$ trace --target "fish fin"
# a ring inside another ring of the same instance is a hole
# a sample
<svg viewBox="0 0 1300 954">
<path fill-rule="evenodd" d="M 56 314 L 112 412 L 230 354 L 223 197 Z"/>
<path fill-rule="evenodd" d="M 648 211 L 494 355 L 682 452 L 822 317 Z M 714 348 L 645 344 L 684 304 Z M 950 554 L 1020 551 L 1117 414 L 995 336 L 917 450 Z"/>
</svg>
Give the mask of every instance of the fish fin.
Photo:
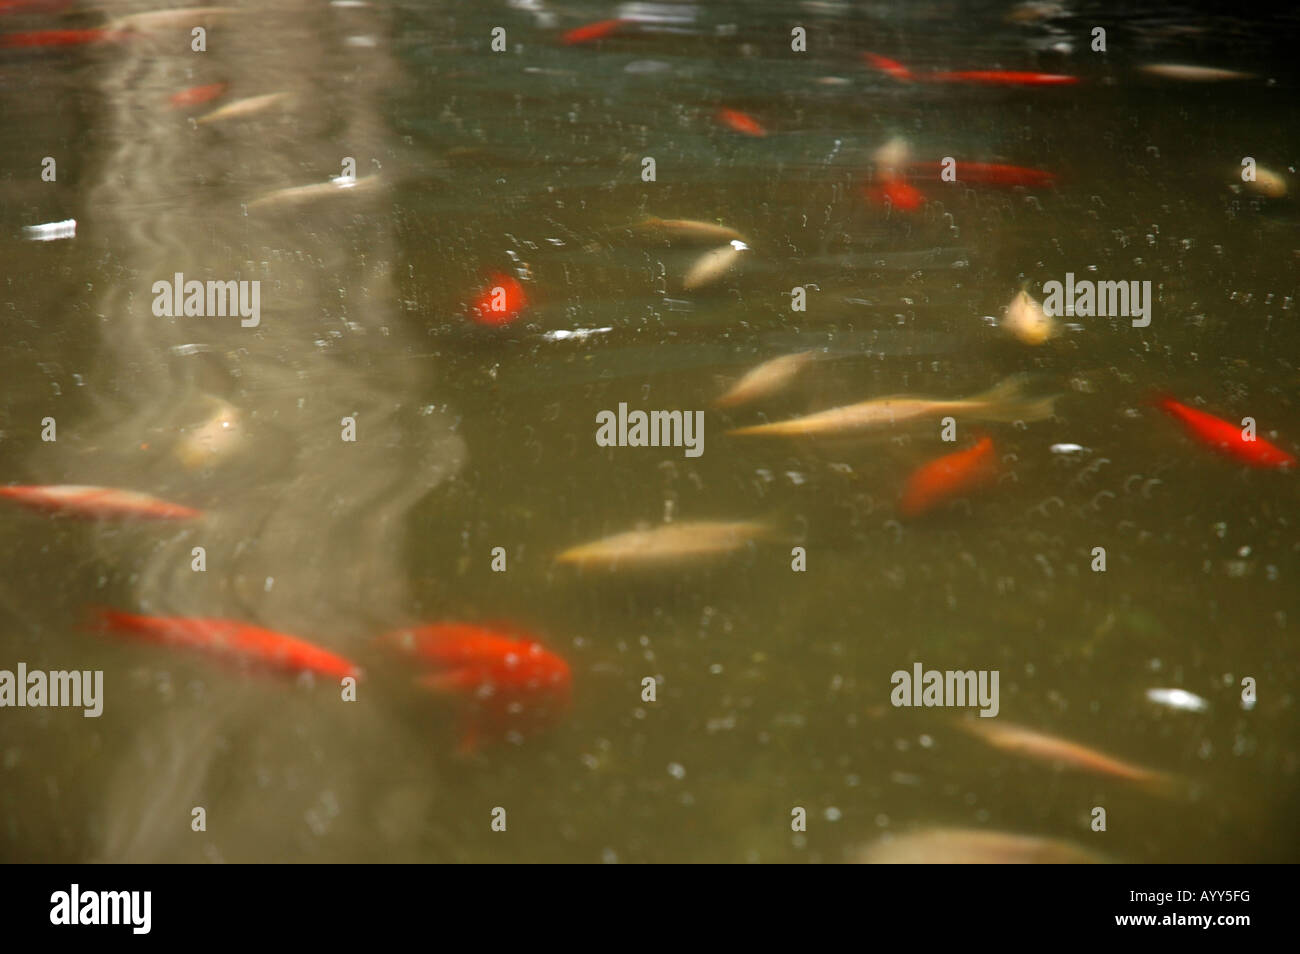
<svg viewBox="0 0 1300 954">
<path fill-rule="evenodd" d="M 963 402 L 981 406 L 974 413 L 984 421 L 1011 422 L 1018 421 L 1031 422 L 1051 417 L 1054 413 L 1054 403 L 1060 394 L 1029 399 L 1024 393 L 1030 380 L 1030 375 L 1020 373 L 1008 377 L 987 391 L 972 397 Z"/>
<path fill-rule="evenodd" d="M 1191 793 L 1195 787 L 1187 780 L 1174 775 L 1158 772 L 1154 772 L 1137 783 L 1138 788 L 1150 795 L 1162 798 L 1171 798 L 1180 797 Z"/>
</svg>

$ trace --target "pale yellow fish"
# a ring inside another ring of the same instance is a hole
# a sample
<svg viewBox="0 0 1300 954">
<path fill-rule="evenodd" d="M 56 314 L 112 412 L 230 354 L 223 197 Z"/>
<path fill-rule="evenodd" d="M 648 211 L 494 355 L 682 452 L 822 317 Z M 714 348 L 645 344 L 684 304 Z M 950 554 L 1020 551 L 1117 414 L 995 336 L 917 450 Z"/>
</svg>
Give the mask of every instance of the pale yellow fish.
<svg viewBox="0 0 1300 954">
<path fill-rule="evenodd" d="M 633 225 L 634 230 L 659 234 L 671 239 L 698 242 L 719 243 L 740 240 L 744 241 L 744 237 L 735 229 L 721 224 L 685 219 L 668 220 L 652 217 Z"/>
<path fill-rule="evenodd" d="M 1269 169 L 1256 165 L 1254 172 L 1255 177 L 1253 181 L 1243 181 L 1244 188 L 1269 198 L 1277 199 L 1284 197 L 1288 191 L 1287 181 L 1283 176 Z"/>
<path fill-rule="evenodd" d="M 1001 326 L 1007 332 L 1026 344 L 1039 345 L 1060 334 L 1060 326 L 1057 319 L 1047 314 L 1040 303 L 1031 296 L 1025 290 L 1021 290 L 1007 307 Z"/>
<path fill-rule="evenodd" d="M 241 411 L 233 405 L 223 400 L 216 399 L 211 413 L 201 423 L 186 431 L 176 445 L 175 454 L 184 466 L 191 469 L 215 463 L 235 452 L 243 442 L 244 434 Z"/>
<path fill-rule="evenodd" d="M 742 252 L 749 247 L 739 240 L 733 240 L 730 244 L 711 250 L 700 257 L 691 267 L 683 280 L 682 286 L 684 290 L 694 290 L 715 282 L 734 266 Z"/>
<path fill-rule="evenodd" d="M 556 562 L 586 567 L 601 567 L 606 568 L 660 566 L 688 560 L 722 556 L 743 549 L 749 542 L 768 538 L 773 532 L 768 524 L 752 521 L 699 521 L 671 523 L 650 529 L 625 532 L 567 549 L 556 556 Z"/>
<path fill-rule="evenodd" d="M 732 407 L 768 396 L 782 389 L 815 357 L 816 352 L 808 351 L 785 355 L 763 362 L 745 374 L 725 393 L 714 402 L 716 407 Z"/>
<path fill-rule="evenodd" d="M 1065 841 L 999 831 L 936 827 L 896 836 L 887 835 L 854 853 L 852 861 L 869 864 L 1078 864 L 1105 863 L 1105 858 Z"/>
<path fill-rule="evenodd" d="M 214 6 L 192 7 L 149 11 L 128 15 L 110 22 L 109 29 L 120 30 L 131 30 L 139 32 L 185 26 L 200 26 L 217 18 L 237 14 L 241 12 L 238 8 Z"/>
<path fill-rule="evenodd" d="M 836 408 L 794 419 L 733 429 L 727 433 L 737 435 L 807 437 L 842 436 L 929 417 L 951 415 L 986 421 L 1031 422 L 1051 417 L 1056 396 L 1032 398 L 1024 396 L 1027 376 L 1014 374 L 985 393 L 962 399 L 938 399 L 907 395 L 896 395 Z"/>
<path fill-rule="evenodd" d="M 1206 82 L 1254 78 L 1256 74 L 1219 68 L 1180 64 L 1149 64 L 1139 67 L 1143 72 L 1164 78 L 1193 82 Z"/>
<path fill-rule="evenodd" d="M 1093 774 L 1134 782 L 1162 794 L 1167 794 L 1173 779 L 1168 775 L 1123 761 L 1083 745 L 993 718 L 977 718 L 959 720 L 960 727 L 998 749 L 1036 760 L 1066 766 Z"/>
<path fill-rule="evenodd" d="M 234 119 L 246 118 L 263 112 L 277 105 L 287 102 L 292 94 L 285 92 L 276 92 L 238 100 L 225 105 L 197 119 L 197 124 L 207 124 Z"/>
<path fill-rule="evenodd" d="M 372 175 L 362 178 L 340 177 L 324 182 L 282 189 L 264 194 L 247 203 L 246 208 L 250 211 L 267 207 L 295 205 L 335 195 L 358 194 L 371 191 L 380 181 L 380 175 Z"/>
<path fill-rule="evenodd" d="M 888 141 L 874 152 L 873 157 L 878 172 L 885 174 L 895 174 L 901 171 L 910 159 L 911 153 L 910 145 L 907 140 L 899 136 L 895 136 Z"/>
</svg>

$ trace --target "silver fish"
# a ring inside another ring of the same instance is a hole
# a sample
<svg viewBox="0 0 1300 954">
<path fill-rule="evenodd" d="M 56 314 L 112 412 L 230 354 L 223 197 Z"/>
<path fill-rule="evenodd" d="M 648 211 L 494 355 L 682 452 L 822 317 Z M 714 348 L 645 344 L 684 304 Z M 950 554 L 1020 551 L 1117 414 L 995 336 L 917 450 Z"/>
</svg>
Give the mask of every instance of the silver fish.
<svg viewBox="0 0 1300 954">
<path fill-rule="evenodd" d="M 714 402 L 716 407 L 732 407 L 768 396 L 782 389 L 814 358 L 816 352 L 807 351 L 777 357 L 762 363 L 745 374 L 725 393 Z"/>
<path fill-rule="evenodd" d="M 763 522 L 743 521 L 701 521 L 672 523 L 650 529 L 625 532 L 567 549 L 556 556 L 556 562 L 586 567 L 601 567 L 606 568 L 658 566 L 677 563 L 683 560 L 717 557 L 740 550 L 750 542 L 766 538 L 771 534 L 771 527 Z"/>
</svg>

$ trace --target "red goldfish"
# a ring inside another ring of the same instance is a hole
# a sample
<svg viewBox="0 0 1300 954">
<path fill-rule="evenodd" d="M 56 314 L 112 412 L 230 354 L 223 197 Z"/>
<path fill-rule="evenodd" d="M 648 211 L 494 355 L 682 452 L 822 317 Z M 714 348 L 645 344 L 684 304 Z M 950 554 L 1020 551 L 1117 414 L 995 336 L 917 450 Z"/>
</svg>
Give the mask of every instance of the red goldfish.
<svg viewBox="0 0 1300 954">
<path fill-rule="evenodd" d="M 228 88 L 228 84 L 223 82 L 197 86 L 177 92 L 168 99 L 173 108 L 185 108 L 206 103 L 222 96 Z"/>
<path fill-rule="evenodd" d="M 490 284 L 482 293 L 473 306 L 475 321 L 481 324 L 500 326 L 512 322 L 528 303 L 521 283 L 512 277 L 498 273 L 490 279 Z"/>
<path fill-rule="evenodd" d="M 0 34 L 0 48 L 36 48 L 81 45 L 117 39 L 124 35 L 121 31 L 112 30 L 104 28 L 92 28 L 88 29 L 56 29 Z"/>
<path fill-rule="evenodd" d="M 943 456 L 918 468 L 907 480 L 900 504 L 900 510 L 905 516 L 914 517 L 925 513 L 941 502 L 975 487 L 991 478 L 994 473 L 993 444 L 990 438 L 984 437 L 974 447 Z"/>
<path fill-rule="evenodd" d="M 1056 178 L 1055 174 L 1043 170 L 1002 164 L 973 162 L 956 160 L 954 172 L 957 182 L 1011 187 L 1016 186 L 1043 187 L 1054 185 Z M 932 177 L 938 177 L 942 171 L 943 165 L 938 162 L 917 162 L 908 164 L 910 169 Z"/>
<path fill-rule="evenodd" d="M 1182 422 L 1189 434 L 1201 442 L 1250 466 L 1261 468 L 1277 468 L 1293 465 L 1297 458 L 1261 438 L 1247 439 L 1239 425 L 1184 405 L 1170 398 L 1158 398 L 1155 402 L 1158 407 Z"/>
<path fill-rule="evenodd" d="M 156 644 L 187 647 L 245 663 L 291 672 L 307 671 L 338 677 L 361 675 L 359 668 L 348 659 L 298 638 L 236 621 L 210 618 L 154 617 L 132 614 L 110 609 L 101 609 L 96 613 L 99 624 L 106 630 Z"/>
<path fill-rule="evenodd" d="M 465 623 L 441 623 L 400 630 L 383 637 L 383 641 L 432 666 L 434 670 L 417 680 L 423 687 L 472 699 L 475 705 L 466 717 L 460 750 L 472 752 L 485 731 L 491 738 L 501 738 L 512 728 L 521 728 L 520 716 L 543 722 L 568 709 L 571 703 L 571 671 L 567 663 L 526 633 Z"/>
<path fill-rule="evenodd" d="M 1080 82 L 1078 77 L 1069 75 L 997 70 L 978 70 L 974 71 L 939 72 L 927 74 L 921 78 L 928 81 L 1001 86 L 1024 86 L 1069 85 Z"/>
<path fill-rule="evenodd" d="M 123 517 L 149 519 L 188 519 L 203 516 L 201 511 L 132 491 L 92 486 L 59 485 L 55 486 L 0 486 L 0 497 L 7 497 L 31 509 L 91 518 Z"/>
<path fill-rule="evenodd" d="M 732 130 L 753 137 L 764 137 L 767 133 L 763 126 L 753 117 L 746 113 L 732 109 L 722 108 L 717 111 L 717 119 Z"/>
<path fill-rule="evenodd" d="M 608 19 L 584 25 L 568 31 L 561 36 L 561 43 L 568 45 L 573 45 L 587 42 L 603 38 L 613 33 L 629 21 L 621 19 Z"/>
<path fill-rule="evenodd" d="M 907 82 L 915 78 L 909 69 L 896 61 L 873 53 L 866 52 L 862 54 L 862 58 L 871 66 L 897 80 Z"/>
<path fill-rule="evenodd" d="M 916 210 L 927 201 L 923 192 L 898 178 L 889 175 L 883 179 L 879 185 L 871 187 L 865 190 L 867 197 L 877 204 L 886 205 L 908 212 Z"/>
</svg>

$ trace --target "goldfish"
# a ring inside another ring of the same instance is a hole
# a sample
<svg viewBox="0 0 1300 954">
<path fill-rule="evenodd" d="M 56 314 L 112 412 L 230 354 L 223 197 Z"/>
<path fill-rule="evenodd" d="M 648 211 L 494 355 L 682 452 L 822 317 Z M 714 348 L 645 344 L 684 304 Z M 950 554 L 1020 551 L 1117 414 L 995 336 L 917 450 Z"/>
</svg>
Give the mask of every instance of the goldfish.
<svg viewBox="0 0 1300 954">
<path fill-rule="evenodd" d="M 940 827 L 927 829 L 903 835 L 888 835 L 858 851 L 853 859 L 859 863 L 878 864 L 1064 864 L 1099 863 L 1103 861 L 1100 856 L 1064 841 L 997 831 Z"/>
<path fill-rule="evenodd" d="M 1253 467 L 1262 468 L 1289 467 L 1295 463 L 1295 457 L 1261 438 L 1246 439 L 1244 427 L 1182 404 L 1170 398 L 1156 398 L 1156 405 L 1173 417 L 1181 421 L 1190 435 L 1204 444 Z"/>
<path fill-rule="evenodd" d="M 1019 186 L 1034 187 L 1045 187 L 1054 185 L 1056 178 L 1054 173 L 1042 170 L 1011 165 L 957 160 L 954 165 L 955 182 L 1011 187 Z M 938 162 L 918 162 L 909 164 L 909 169 L 931 177 L 938 177 L 943 169 L 943 164 Z"/>
<path fill-rule="evenodd" d="M 1043 344 L 1060 333 L 1060 325 L 1057 319 L 1047 314 L 1040 303 L 1022 289 L 1007 307 L 1001 326 L 1003 330 L 1012 335 L 1025 344 L 1036 345 Z"/>
<path fill-rule="evenodd" d="M 1079 82 L 1078 76 L 1015 71 L 989 70 L 938 72 L 926 74 L 923 79 L 933 82 L 940 82 L 1003 86 L 1042 86 L 1071 85 Z"/>
<path fill-rule="evenodd" d="M 435 670 L 416 679 L 418 685 L 433 691 L 457 695 L 473 702 L 464 724 L 461 752 L 473 752 L 485 730 L 494 738 L 503 737 L 511 728 L 522 729 L 524 717 L 537 728 L 570 709 L 572 701 L 572 676 L 568 663 L 527 633 L 499 624 L 485 626 L 451 621 L 402 629 L 381 637 L 382 642 Z"/>
<path fill-rule="evenodd" d="M 717 110 L 716 116 L 719 122 L 736 132 L 753 137 L 762 137 L 767 134 L 765 129 L 755 118 L 748 114 L 740 111 L 724 108 Z"/>
<path fill-rule="evenodd" d="M 1139 784 L 1155 792 L 1166 793 L 1170 786 L 1171 777 L 1159 772 L 1124 762 L 1091 748 L 1020 726 L 999 722 L 995 719 L 974 718 L 960 720 L 960 727 L 996 748 L 1029 758 L 1065 766 L 1092 774 L 1120 779 Z"/>
<path fill-rule="evenodd" d="M 522 284 L 512 276 L 497 274 L 490 279 L 490 284 L 482 293 L 473 306 L 474 320 L 480 324 L 498 326 L 508 324 L 513 321 L 528 303 Z"/>
<path fill-rule="evenodd" d="M 984 393 L 961 399 L 938 399 L 909 395 L 893 395 L 852 405 L 835 408 L 794 419 L 733 429 L 727 433 L 738 435 L 806 437 L 825 437 L 856 433 L 924 418 L 952 414 L 988 421 L 1036 421 L 1052 416 L 1055 397 L 1028 398 L 1023 394 L 1027 379 L 1022 375 L 1013 375 Z"/>
<path fill-rule="evenodd" d="M 661 566 L 687 560 L 718 557 L 740 550 L 751 542 L 770 537 L 772 530 L 766 523 L 750 521 L 700 521 L 671 523 L 646 530 L 629 531 L 567 549 L 555 556 L 556 562 L 580 566 L 612 569 Z"/>
<path fill-rule="evenodd" d="M 870 52 L 863 52 L 862 57 L 869 65 L 896 80 L 906 82 L 915 78 L 909 69 L 896 61 Z"/>
<path fill-rule="evenodd" d="M 238 662 L 289 672 L 307 671 L 335 677 L 360 676 L 361 670 L 348 659 L 299 638 L 237 621 L 211 618 L 157 617 L 138 615 L 107 608 L 96 610 L 95 617 L 101 628 L 114 633 L 133 637 L 146 642 L 194 649 Z"/>
<path fill-rule="evenodd" d="M 197 119 L 197 124 L 208 124 L 233 119 L 245 118 L 256 115 L 291 99 L 291 94 L 286 92 L 276 92 L 242 99 L 229 103 Z"/>
<path fill-rule="evenodd" d="M 136 492 L 94 486 L 57 485 L 53 486 L 0 486 L 0 497 L 6 497 L 34 510 L 91 518 L 188 519 L 203 516 L 201 511 Z"/>
<path fill-rule="evenodd" d="M 1206 82 L 1255 78 L 1256 74 L 1226 69 L 1180 64 L 1147 64 L 1138 68 L 1145 73 L 1163 78 L 1194 82 Z"/>
<path fill-rule="evenodd" d="M 74 46 L 113 41 L 124 37 L 123 31 L 104 28 L 90 28 L 86 29 L 53 29 L 23 32 L 16 32 L 0 35 L 0 48 L 36 48 Z"/>
<path fill-rule="evenodd" d="M 572 45 L 584 43 L 603 38 L 612 34 L 629 22 L 623 19 L 608 19 L 595 22 L 569 30 L 561 36 L 561 42 L 565 45 Z"/>
<path fill-rule="evenodd" d="M 682 286 L 684 290 L 694 290 L 712 283 L 722 277 L 736 262 L 742 252 L 748 250 L 748 246 L 742 241 L 734 240 L 729 244 L 705 253 L 695 261 L 683 279 Z"/>
<path fill-rule="evenodd" d="M 378 175 L 370 175 L 360 178 L 349 176 L 339 176 L 325 182 L 285 188 L 262 194 L 245 204 L 249 211 L 273 207 L 294 206 L 325 197 L 347 195 L 357 195 L 372 191 L 383 179 Z"/>
<path fill-rule="evenodd" d="M 924 465 L 911 474 L 906 483 L 900 504 L 900 512 L 909 517 L 916 517 L 930 510 L 939 503 L 988 481 L 995 475 L 995 463 L 993 443 L 989 437 L 983 437 L 974 447 L 945 455 Z"/>
<path fill-rule="evenodd" d="M 1250 180 L 1242 180 L 1245 188 L 1267 198 L 1278 199 L 1285 197 L 1288 191 L 1288 185 L 1286 179 L 1281 175 L 1261 166 L 1256 166 L 1254 170 L 1254 178 Z"/>
<path fill-rule="evenodd" d="M 768 396 L 780 390 L 794 378 L 814 357 L 816 352 L 808 351 L 776 357 L 762 363 L 745 374 L 725 393 L 715 401 L 715 407 L 732 407 Z"/>
<path fill-rule="evenodd" d="M 218 82 L 189 88 L 173 94 L 169 99 L 170 104 L 175 108 L 185 108 L 206 103 L 222 96 L 228 88 L 228 84 L 224 82 Z"/>
<path fill-rule="evenodd" d="M 867 189 L 865 194 L 874 202 L 904 211 L 915 211 L 926 201 L 926 197 L 920 190 L 898 178 L 888 174 L 882 180 L 881 184 Z"/>
<path fill-rule="evenodd" d="M 661 234 L 671 239 L 716 243 L 737 240 L 744 241 L 744 237 L 735 229 L 721 224 L 692 220 L 679 219 L 669 220 L 651 217 L 636 224 L 633 228 L 638 231 Z"/>
</svg>

